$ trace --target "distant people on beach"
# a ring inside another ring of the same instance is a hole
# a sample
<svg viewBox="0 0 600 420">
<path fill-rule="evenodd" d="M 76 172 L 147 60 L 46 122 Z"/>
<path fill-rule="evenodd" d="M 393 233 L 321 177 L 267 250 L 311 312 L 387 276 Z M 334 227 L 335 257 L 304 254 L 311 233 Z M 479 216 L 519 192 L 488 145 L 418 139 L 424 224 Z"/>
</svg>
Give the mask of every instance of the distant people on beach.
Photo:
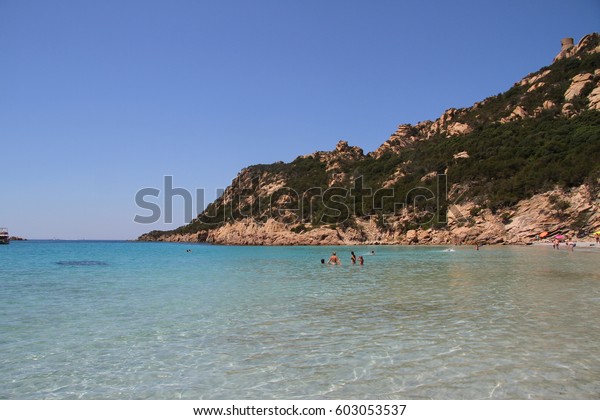
<svg viewBox="0 0 600 420">
<path fill-rule="evenodd" d="M 552 243 L 553 245 L 553 249 L 559 249 L 559 245 L 560 243 L 558 239 L 553 239 Z"/>
<path fill-rule="evenodd" d="M 352 264 L 355 264 L 356 262 L 356 256 L 353 250 L 351 253 L 351 260 Z"/>
<path fill-rule="evenodd" d="M 333 252 L 328 261 L 328 264 L 339 265 L 341 265 L 341 262 L 339 258 L 337 257 L 336 252 Z"/>
<path fill-rule="evenodd" d="M 572 240 L 569 240 L 567 243 L 567 249 L 573 252 L 575 247 L 576 247 L 576 243 Z"/>
</svg>

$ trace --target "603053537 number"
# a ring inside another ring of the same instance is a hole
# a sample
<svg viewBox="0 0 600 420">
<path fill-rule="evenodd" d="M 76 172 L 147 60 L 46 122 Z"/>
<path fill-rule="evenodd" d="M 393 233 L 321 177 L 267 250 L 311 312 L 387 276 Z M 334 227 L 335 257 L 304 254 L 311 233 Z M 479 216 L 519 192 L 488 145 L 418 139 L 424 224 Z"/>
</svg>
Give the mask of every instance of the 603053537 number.
<svg viewBox="0 0 600 420">
<path fill-rule="evenodd" d="M 371 404 L 367 405 L 359 404 L 354 404 L 352 405 L 338 405 L 335 411 L 335 415 L 403 415 L 407 405 L 389 404 Z"/>
</svg>

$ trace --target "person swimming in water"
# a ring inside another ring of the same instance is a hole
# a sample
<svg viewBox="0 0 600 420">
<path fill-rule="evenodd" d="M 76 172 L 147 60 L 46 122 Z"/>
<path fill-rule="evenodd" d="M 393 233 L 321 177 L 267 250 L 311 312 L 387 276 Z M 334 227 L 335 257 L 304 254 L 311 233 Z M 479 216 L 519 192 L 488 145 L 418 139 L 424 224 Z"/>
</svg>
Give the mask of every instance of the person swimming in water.
<svg viewBox="0 0 600 420">
<path fill-rule="evenodd" d="M 358 262 L 359 260 L 359 265 L 364 265 L 364 259 L 362 255 L 360 257 L 359 255 Z"/>
<path fill-rule="evenodd" d="M 355 264 L 356 262 L 356 256 L 354 252 L 352 250 L 351 255 L 351 260 L 352 264 Z"/>
<path fill-rule="evenodd" d="M 336 252 L 333 252 L 328 261 L 328 264 L 339 265 L 341 265 L 341 262 L 339 258 L 337 257 Z"/>
</svg>

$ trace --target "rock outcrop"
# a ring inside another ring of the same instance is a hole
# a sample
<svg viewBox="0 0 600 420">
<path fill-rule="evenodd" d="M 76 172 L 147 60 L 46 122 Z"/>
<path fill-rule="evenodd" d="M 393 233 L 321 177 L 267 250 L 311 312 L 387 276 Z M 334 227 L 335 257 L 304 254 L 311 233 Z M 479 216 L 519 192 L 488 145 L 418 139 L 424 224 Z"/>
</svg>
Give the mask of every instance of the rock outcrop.
<svg viewBox="0 0 600 420">
<path fill-rule="evenodd" d="M 591 92 L 589 96 L 588 97 L 590 105 L 590 109 L 596 110 L 600 110 L 600 82 Z"/>
<path fill-rule="evenodd" d="M 525 109 L 521 106 L 516 106 L 508 117 L 505 117 L 500 120 L 501 123 L 504 123 L 521 119 L 529 117 L 529 115 Z"/>
<path fill-rule="evenodd" d="M 474 129 L 462 119 L 466 114 L 468 110 L 450 108 L 441 117 L 434 121 L 424 121 L 415 125 L 405 124 L 400 125 L 394 134 L 392 134 L 386 142 L 381 145 L 378 149 L 369 155 L 378 158 L 387 153 L 397 153 L 403 149 L 419 141 L 428 140 L 437 135 L 438 136 L 451 137 L 469 133 Z"/>
<path fill-rule="evenodd" d="M 572 83 L 567 90 L 564 95 L 565 101 L 572 101 L 575 97 L 580 96 L 583 89 L 590 83 L 592 83 L 593 78 L 593 74 L 589 73 L 583 73 L 575 76 L 571 79 Z"/>
</svg>

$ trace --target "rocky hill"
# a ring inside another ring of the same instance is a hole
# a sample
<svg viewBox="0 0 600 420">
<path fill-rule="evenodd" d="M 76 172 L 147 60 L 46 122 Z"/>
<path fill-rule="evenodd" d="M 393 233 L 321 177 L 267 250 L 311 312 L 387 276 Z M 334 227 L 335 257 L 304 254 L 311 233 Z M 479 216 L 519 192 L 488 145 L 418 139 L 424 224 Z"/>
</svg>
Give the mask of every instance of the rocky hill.
<svg viewBox="0 0 600 420">
<path fill-rule="evenodd" d="M 462 109 L 448 109 L 438 120 L 402 125 L 375 151 L 367 154 L 360 148 L 341 140 L 333 151 L 317 152 L 296 158 L 293 162 L 251 166 L 242 170 L 220 198 L 189 224 L 172 231 L 151 231 L 138 239 L 148 241 L 178 241 L 259 245 L 307 244 L 371 244 L 529 243 L 542 232 L 584 236 L 600 228 L 600 34 L 586 35 L 576 46 L 570 38 L 562 40 L 562 48 L 552 64 L 526 76 L 507 91 Z"/>
</svg>

